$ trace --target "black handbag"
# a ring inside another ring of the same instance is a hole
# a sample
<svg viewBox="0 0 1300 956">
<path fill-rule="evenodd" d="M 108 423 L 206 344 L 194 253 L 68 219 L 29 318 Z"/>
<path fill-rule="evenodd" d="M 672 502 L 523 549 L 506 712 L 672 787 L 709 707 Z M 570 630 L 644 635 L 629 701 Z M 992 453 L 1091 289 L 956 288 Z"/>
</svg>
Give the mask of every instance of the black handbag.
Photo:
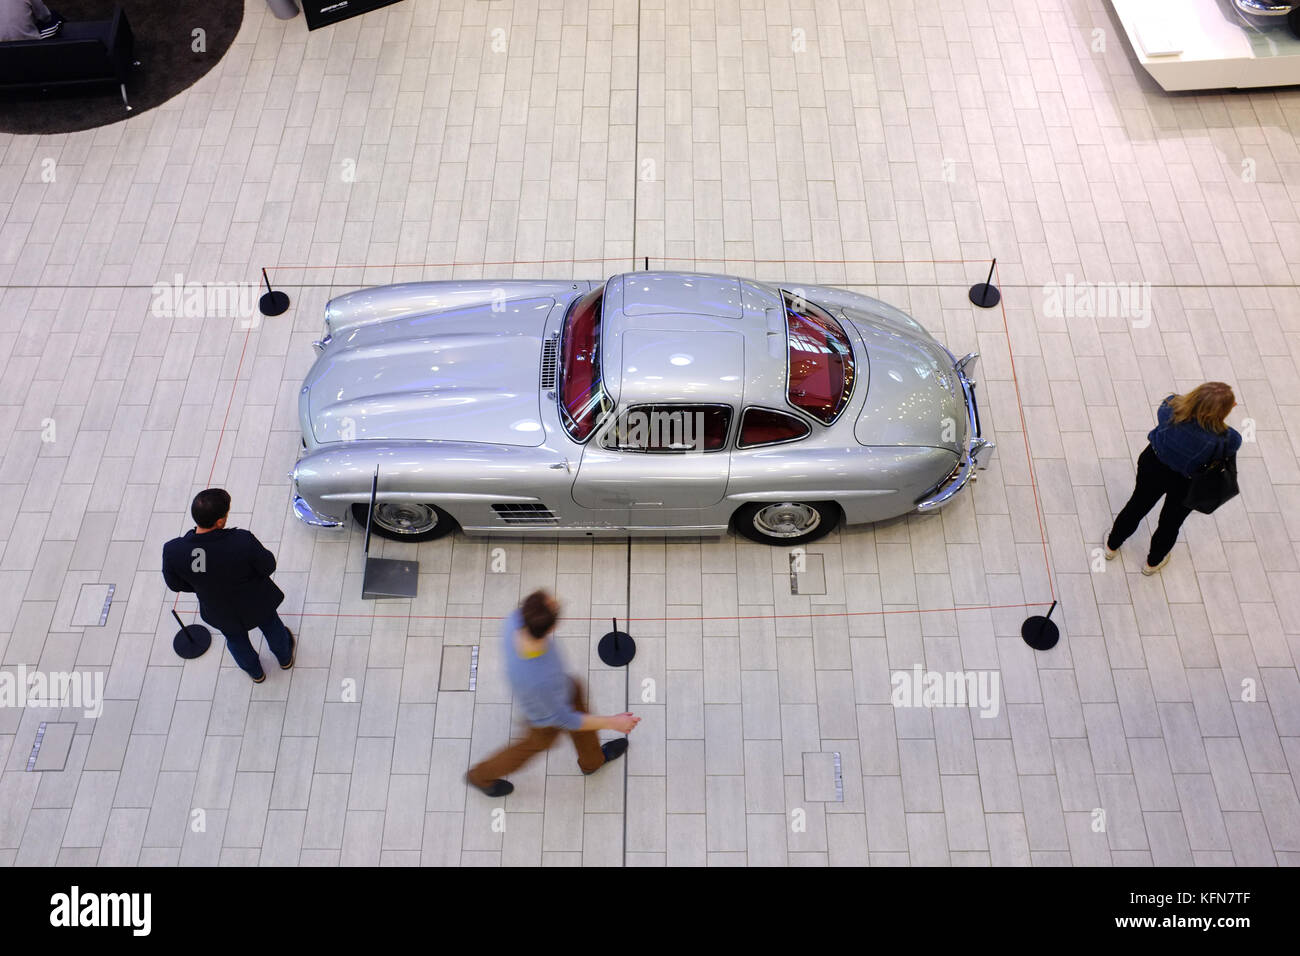
<svg viewBox="0 0 1300 956">
<path fill-rule="evenodd" d="M 1224 458 L 1213 459 L 1202 466 L 1190 476 L 1189 486 L 1182 503 L 1189 509 L 1206 514 L 1212 513 L 1225 503 L 1239 494 L 1236 463 L 1236 455 L 1232 454 Z"/>
</svg>

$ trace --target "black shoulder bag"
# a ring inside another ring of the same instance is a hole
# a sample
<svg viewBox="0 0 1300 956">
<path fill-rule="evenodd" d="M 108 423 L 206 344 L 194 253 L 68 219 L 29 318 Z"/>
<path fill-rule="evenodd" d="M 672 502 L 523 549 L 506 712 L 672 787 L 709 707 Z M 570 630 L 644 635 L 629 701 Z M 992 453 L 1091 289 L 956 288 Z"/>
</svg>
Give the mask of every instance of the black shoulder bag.
<svg viewBox="0 0 1300 956">
<path fill-rule="evenodd" d="M 1212 513 L 1225 503 L 1239 494 L 1235 453 L 1223 457 L 1215 458 L 1201 466 L 1191 475 L 1187 492 L 1182 502 L 1185 507 L 1204 514 Z"/>
</svg>

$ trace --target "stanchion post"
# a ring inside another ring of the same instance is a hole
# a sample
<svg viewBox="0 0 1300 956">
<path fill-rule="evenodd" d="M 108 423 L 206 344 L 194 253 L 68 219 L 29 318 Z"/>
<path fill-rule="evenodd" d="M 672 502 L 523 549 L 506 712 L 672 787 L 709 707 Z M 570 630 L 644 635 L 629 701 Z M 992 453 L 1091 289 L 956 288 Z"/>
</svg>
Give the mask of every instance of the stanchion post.
<svg viewBox="0 0 1300 956">
<path fill-rule="evenodd" d="M 635 640 L 627 633 L 618 629 L 616 618 L 612 619 L 613 629 L 602 637 L 598 644 L 598 655 L 605 664 L 612 667 L 620 667 L 626 665 L 634 658 L 636 651 Z"/>
<path fill-rule="evenodd" d="M 1037 615 L 1028 617 L 1022 624 L 1021 632 L 1022 638 L 1028 646 L 1036 650 L 1049 650 L 1059 642 L 1059 627 L 1049 619 L 1057 606 L 1058 602 L 1054 599 L 1046 615 Z"/>
<path fill-rule="evenodd" d="M 207 628 L 199 624 L 185 625 L 174 608 L 171 612 L 180 628 L 173 640 L 173 649 L 178 656 L 184 659 L 192 659 L 202 656 L 207 650 L 211 643 L 211 635 Z"/>
<path fill-rule="evenodd" d="M 992 284 L 992 280 L 996 265 L 996 258 L 993 258 L 986 282 L 973 285 L 969 291 L 969 298 L 973 305 L 983 308 L 991 308 L 997 305 L 1001 298 L 999 290 Z"/>
<path fill-rule="evenodd" d="M 261 271 L 267 291 L 259 300 L 259 311 L 266 316 L 277 316 L 284 313 L 288 309 L 290 302 L 288 295 L 282 291 L 272 290 L 266 270 L 264 266 Z"/>
</svg>

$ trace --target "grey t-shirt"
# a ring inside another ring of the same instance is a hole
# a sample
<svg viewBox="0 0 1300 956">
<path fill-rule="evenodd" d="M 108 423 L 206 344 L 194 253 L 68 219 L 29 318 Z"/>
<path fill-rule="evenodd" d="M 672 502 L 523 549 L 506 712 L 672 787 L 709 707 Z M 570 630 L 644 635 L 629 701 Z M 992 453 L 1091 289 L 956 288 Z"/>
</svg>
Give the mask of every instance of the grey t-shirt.
<svg viewBox="0 0 1300 956">
<path fill-rule="evenodd" d="M 522 612 L 516 609 L 503 623 L 502 637 L 507 676 L 519 708 L 532 726 L 539 727 L 558 727 L 572 731 L 580 728 L 584 715 L 574 710 L 572 704 L 572 683 L 564 668 L 561 654 L 553 639 L 548 642 L 546 652 L 535 658 L 525 659 L 520 657 L 516 645 L 516 634 L 523 626 Z"/>
<path fill-rule="evenodd" d="M 41 0 L 0 0 L 0 41 L 40 39 L 40 25 L 47 24 L 54 17 Z"/>
</svg>

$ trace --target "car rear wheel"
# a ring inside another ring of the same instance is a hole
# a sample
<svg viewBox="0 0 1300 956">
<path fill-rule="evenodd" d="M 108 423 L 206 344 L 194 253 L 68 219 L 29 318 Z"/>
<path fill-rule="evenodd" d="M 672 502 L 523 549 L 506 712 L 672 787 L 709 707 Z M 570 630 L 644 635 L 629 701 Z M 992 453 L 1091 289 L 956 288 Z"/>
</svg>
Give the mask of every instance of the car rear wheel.
<svg viewBox="0 0 1300 956">
<path fill-rule="evenodd" d="M 735 514 L 734 523 L 736 531 L 743 536 L 755 541 L 775 546 L 795 546 L 816 540 L 830 533 L 837 526 L 841 512 L 835 503 L 815 502 L 758 502 L 745 505 Z"/>
<path fill-rule="evenodd" d="M 380 502 L 377 506 L 372 527 L 374 534 L 392 540 L 408 542 L 418 542 L 435 540 L 453 532 L 457 526 L 455 520 L 446 512 L 434 505 L 410 502 Z M 354 519 L 363 526 L 367 523 L 369 505 L 357 503 L 351 506 Z"/>
</svg>

